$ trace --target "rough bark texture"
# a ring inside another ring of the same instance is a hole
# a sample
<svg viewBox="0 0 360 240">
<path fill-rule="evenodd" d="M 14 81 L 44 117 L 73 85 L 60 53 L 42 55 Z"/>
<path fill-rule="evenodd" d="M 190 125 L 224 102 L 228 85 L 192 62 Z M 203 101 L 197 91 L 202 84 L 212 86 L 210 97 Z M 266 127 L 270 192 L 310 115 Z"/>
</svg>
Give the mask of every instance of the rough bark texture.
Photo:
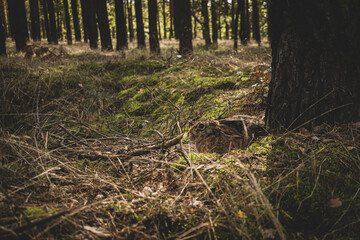
<svg viewBox="0 0 360 240">
<path fill-rule="evenodd" d="M 30 0 L 29 2 L 30 10 L 31 28 L 31 38 L 35 41 L 39 41 L 41 40 L 40 25 L 39 5 L 39 4 L 38 0 Z"/>
<path fill-rule="evenodd" d="M 159 40 L 158 36 L 157 25 L 157 0 L 148 0 L 149 21 L 149 37 L 150 49 L 151 53 L 155 54 L 159 54 L 160 52 Z"/>
<path fill-rule="evenodd" d="M 208 48 L 209 48 L 211 44 L 210 31 L 209 22 L 208 5 L 208 0 L 201 0 L 201 9 L 203 20 L 203 24 L 202 28 L 203 32 L 203 36 L 205 40 L 205 47 Z"/>
<path fill-rule="evenodd" d="M 137 27 L 136 25 L 137 32 L 137 36 L 138 48 L 144 48 L 146 47 L 145 40 L 144 25 L 143 21 L 142 8 L 142 1 L 140 0 L 135 0 L 135 7 L 136 19 Z"/>
<path fill-rule="evenodd" d="M 27 32 L 26 23 L 24 23 L 24 19 L 26 18 L 25 5 L 25 4 L 24 0 L 7 0 L 8 6 L 10 21 L 13 25 L 12 31 L 13 31 L 17 51 L 23 51 L 26 45 L 26 40 Z"/>
<path fill-rule="evenodd" d="M 101 44 L 101 49 L 104 51 L 109 51 L 113 50 L 111 36 L 109 24 L 106 0 L 96 0 L 96 11 L 98 24 L 100 32 Z"/>
<path fill-rule="evenodd" d="M 259 46 L 261 43 L 260 29 L 259 22 L 259 7 L 258 0 L 252 0 L 252 27 L 253 39 L 255 39 Z"/>
<path fill-rule="evenodd" d="M 211 13 L 212 31 L 212 36 L 213 44 L 216 45 L 218 44 L 218 29 L 217 16 L 218 4 L 215 0 L 211 0 Z"/>
<path fill-rule="evenodd" d="M 0 55 L 6 55 L 6 25 L 5 16 L 4 5 L 3 0 L 0 0 Z"/>
<path fill-rule="evenodd" d="M 115 0 L 115 4 L 116 24 L 116 32 L 117 42 L 116 49 L 119 50 L 128 48 L 127 37 L 126 21 L 124 11 L 124 4 L 123 0 Z"/>
<path fill-rule="evenodd" d="M 175 27 L 178 29 L 176 31 L 179 35 L 179 54 L 184 55 L 186 55 L 192 53 L 193 49 L 192 44 L 192 26 L 191 21 L 190 0 L 174 0 L 174 20 L 176 23 Z"/>
<path fill-rule="evenodd" d="M 71 45 L 72 43 L 72 34 L 70 20 L 69 9 L 68 2 L 67 0 L 63 0 L 65 16 L 66 29 L 67 33 L 67 41 L 68 45 Z"/>
<path fill-rule="evenodd" d="M 47 0 L 47 8 L 49 16 L 49 20 L 50 26 L 49 24 L 50 34 L 50 42 L 55 43 L 53 44 L 58 44 L 57 31 L 55 15 L 54 5 L 53 0 Z"/>
<path fill-rule="evenodd" d="M 75 34 L 75 40 L 77 41 L 81 41 L 81 36 L 79 20 L 78 5 L 78 0 L 71 0 L 71 7 L 72 11 L 73 23 Z"/>
<path fill-rule="evenodd" d="M 269 22 L 272 53 L 272 77 L 268 99 L 269 103 L 266 114 L 266 123 L 269 128 L 280 130 L 294 129 L 302 126 L 311 127 L 325 122 L 330 123 L 356 121 L 360 120 L 360 48 L 359 44 L 360 40 L 360 2 L 356 0 L 344 1 L 340 0 L 332 1 L 320 0 L 316 1 L 304 0 L 291 1 L 283 0 L 272 0 L 269 5 Z"/>
</svg>

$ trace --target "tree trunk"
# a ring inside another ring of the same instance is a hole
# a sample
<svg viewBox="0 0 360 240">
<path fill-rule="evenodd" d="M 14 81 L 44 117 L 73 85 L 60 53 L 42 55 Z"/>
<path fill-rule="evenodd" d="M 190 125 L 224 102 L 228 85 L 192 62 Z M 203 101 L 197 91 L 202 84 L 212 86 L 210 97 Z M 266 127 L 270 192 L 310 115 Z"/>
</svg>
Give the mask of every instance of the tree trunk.
<svg viewBox="0 0 360 240">
<path fill-rule="evenodd" d="M 44 0 L 42 1 L 43 5 L 43 9 L 44 21 L 46 33 L 46 36 L 48 43 L 51 43 L 52 41 L 50 30 L 50 25 L 48 17 L 47 2 L 47 0 Z"/>
<path fill-rule="evenodd" d="M 235 16 L 235 20 L 234 20 L 232 32 L 233 32 L 234 48 L 234 50 L 237 50 L 238 46 L 238 31 L 239 27 L 238 27 L 240 11 L 241 11 L 241 5 L 239 4 L 240 0 L 238 0 L 237 8 Z M 235 4 L 233 7 L 235 8 Z"/>
<path fill-rule="evenodd" d="M 136 19 L 137 27 L 136 25 L 137 33 L 137 38 L 138 48 L 144 48 L 146 47 L 145 40 L 144 26 L 143 22 L 142 7 L 142 1 L 140 0 L 135 0 L 135 7 Z"/>
<path fill-rule="evenodd" d="M 250 34 L 251 36 L 250 25 L 250 21 L 249 6 L 249 1 L 247 0 L 245 0 L 245 7 L 246 23 L 246 35 L 245 33 L 247 41 L 249 41 L 251 37 Z"/>
<path fill-rule="evenodd" d="M 219 2 L 217 3 L 218 9 L 218 37 L 221 41 L 222 40 L 221 27 L 221 14 L 222 16 L 221 11 L 221 2 Z"/>
<path fill-rule="evenodd" d="M 128 49 L 127 36 L 126 21 L 124 11 L 124 4 L 123 0 L 115 0 L 115 4 L 116 24 L 116 33 L 117 41 L 116 50 Z"/>
<path fill-rule="evenodd" d="M 88 28 L 89 22 L 89 13 L 88 6 L 90 3 L 91 5 L 93 0 L 89 0 L 87 4 L 86 5 L 85 0 L 80 0 L 81 7 L 82 11 L 82 21 L 84 36 L 84 42 L 87 43 L 89 38 Z"/>
<path fill-rule="evenodd" d="M 216 46 L 217 46 L 218 42 L 218 32 L 217 15 L 217 4 L 215 0 L 211 0 L 211 13 L 212 31 L 212 35 L 213 45 Z"/>
<path fill-rule="evenodd" d="M 26 31 L 26 27 L 27 23 L 24 23 L 24 19 L 26 18 L 25 5 L 25 4 L 24 0 L 7 0 L 8 6 L 10 21 L 13 25 L 12 29 L 14 35 L 16 47 L 17 52 L 18 51 L 23 51 L 26 45 L 26 38 L 27 34 Z"/>
<path fill-rule="evenodd" d="M 205 48 L 207 49 L 209 48 L 211 44 L 210 33 L 209 21 L 208 6 L 208 0 L 201 0 L 201 10 L 203 18 L 203 26 L 202 28 L 203 32 L 203 36 L 205 40 Z"/>
<path fill-rule="evenodd" d="M 247 23 L 245 5 L 245 0 L 238 0 L 238 8 L 240 8 L 240 29 L 239 34 L 240 40 L 242 45 L 247 45 Z"/>
<path fill-rule="evenodd" d="M 158 36 L 157 27 L 157 0 L 148 0 L 149 21 L 149 36 L 150 50 L 152 54 L 158 54 L 160 53 L 160 49 Z"/>
<path fill-rule="evenodd" d="M 63 27 L 62 29 L 63 24 L 63 20 L 62 13 L 60 7 L 58 7 L 59 5 L 59 0 L 56 0 L 56 5 L 55 3 L 54 8 L 56 12 L 57 32 L 57 39 L 59 40 L 63 40 Z"/>
<path fill-rule="evenodd" d="M 232 0 L 231 3 L 231 38 L 234 39 L 234 28 L 235 20 L 236 4 L 236 0 Z"/>
<path fill-rule="evenodd" d="M 162 11 L 163 21 L 163 25 L 164 39 L 168 38 L 167 37 L 166 22 L 166 0 L 163 0 L 162 3 Z"/>
<path fill-rule="evenodd" d="M 270 85 L 266 115 L 266 124 L 270 129 L 287 130 L 303 127 L 311 128 L 324 122 L 331 124 L 345 122 L 360 121 L 360 83 L 359 79 L 360 73 L 360 14 L 360 2 L 356 0 L 343 1 L 339 0 L 330 1 L 322 0 L 315 1 L 305 0 L 288 1 L 284 0 L 270 1 L 269 8 L 269 30 L 272 52 L 272 77 Z"/>
<path fill-rule="evenodd" d="M 53 0 L 46 0 L 47 2 L 47 8 L 49 16 L 49 20 L 50 26 L 49 24 L 50 34 L 50 42 L 54 44 L 58 44 L 57 31 L 56 24 L 55 13 Z"/>
<path fill-rule="evenodd" d="M 133 19 L 132 5 L 132 1 L 131 0 L 129 1 L 127 0 L 128 17 L 128 21 L 129 35 L 130 41 L 132 42 L 134 38 L 134 34 Z"/>
<path fill-rule="evenodd" d="M 65 19 L 67 34 L 67 41 L 68 45 L 71 45 L 72 43 L 72 34 L 70 21 L 69 10 L 68 2 L 67 0 L 63 0 L 65 15 Z"/>
<path fill-rule="evenodd" d="M 96 0 L 96 11 L 99 28 L 100 32 L 101 44 L 101 49 L 104 51 L 109 51 L 113 50 L 110 30 L 108 16 L 106 1 L 107 0 Z"/>
<path fill-rule="evenodd" d="M 81 35 L 79 22 L 78 5 L 78 1 L 76 0 L 71 0 L 71 5 L 73 21 L 73 24 L 75 32 L 75 40 L 77 41 L 81 41 Z"/>
<path fill-rule="evenodd" d="M 96 17 L 95 2 L 97 0 L 86 0 L 86 3 L 84 1 L 84 7 L 86 4 L 85 10 L 86 11 L 85 14 L 87 25 L 87 27 L 86 25 L 89 40 L 90 48 L 93 49 L 97 49 L 98 47 L 98 33 L 96 21 Z"/>
<path fill-rule="evenodd" d="M 5 37 L 10 36 L 8 33 L 7 28 L 7 22 L 8 22 L 6 18 L 6 14 L 7 10 L 6 12 L 5 2 L 4 1 L 6 0 L 0 0 L 0 12 L 3 23 L 3 25 L 5 33 Z"/>
<path fill-rule="evenodd" d="M 169 39 L 175 38 L 174 37 L 174 28 L 173 30 L 174 24 L 174 0 L 169 0 L 169 3 L 170 7 L 169 5 L 170 19 L 170 27 L 169 31 L 170 31 L 169 35 Z"/>
<path fill-rule="evenodd" d="M 191 13 L 190 6 L 191 8 L 190 0 L 174 0 L 174 24 L 176 21 L 175 27 L 177 28 L 176 31 L 179 35 L 179 54 L 184 55 L 191 54 L 193 50 L 192 43 L 192 34 L 191 17 Z"/>
<path fill-rule="evenodd" d="M 157 22 L 157 26 L 158 30 L 157 28 L 158 35 L 158 39 L 161 40 L 162 40 L 161 33 L 160 19 L 159 12 L 159 8 L 157 8 L 157 16 L 156 14 Z"/>
<path fill-rule="evenodd" d="M 39 8 L 39 4 L 38 0 L 31 0 L 29 1 L 30 9 L 31 29 L 31 38 L 35 41 L 39 41 L 41 40 L 40 27 L 40 21 Z"/>
<path fill-rule="evenodd" d="M 5 55 L 6 57 L 6 29 L 5 12 L 4 4 L 3 0 L 0 0 L 0 55 L 4 56 Z"/>
<path fill-rule="evenodd" d="M 230 34 L 229 31 L 230 28 L 228 20 L 229 10 L 229 2 L 227 0 L 223 3 L 225 4 L 224 7 L 224 14 L 225 30 L 225 39 L 229 39 Z"/>
<path fill-rule="evenodd" d="M 253 38 L 255 39 L 259 46 L 260 46 L 261 42 L 260 30 L 259 21 L 259 9 L 258 0 L 252 0 L 252 26 Z"/>
</svg>

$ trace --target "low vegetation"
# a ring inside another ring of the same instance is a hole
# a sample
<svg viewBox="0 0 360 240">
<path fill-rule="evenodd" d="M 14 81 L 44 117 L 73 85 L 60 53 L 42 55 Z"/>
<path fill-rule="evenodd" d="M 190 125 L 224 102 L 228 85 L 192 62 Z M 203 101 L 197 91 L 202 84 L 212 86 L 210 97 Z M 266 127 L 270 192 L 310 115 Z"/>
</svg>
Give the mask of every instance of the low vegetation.
<svg viewBox="0 0 360 240">
<path fill-rule="evenodd" d="M 245 151 L 239 150 L 224 155 L 196 153 L 185 132 L 198 120 L 208 118 L 218 119 L 240 114 L 263 116 L 266 104 L 267 86 L 269 79 L 270 49 L 265 46 L 250 45 L 233 52 L 229 42 L 225 41 L 209 54 L 199 42 L 192 57 L 186 58 L 177 54 L 172 41 L 162 43 L 162 56 L 154 57 L 145 52 L 131 48 L 125 52 L 126 58 L 119 53 L 84 52 L 85 45 L 76 44 L 61 51 L 53 46 L 48 46 L 52 53 L 29 59 L 18 53 L 0 60 L 1 98 L 0 117 L 0 238 L 71 239 L 234 239 L 238 238 L 251 239 L 355 239 L 359 235 L 360 191 L 360 164 L 359 123 L 337 126 L 320 125 L 312 133 L 304 129 L 279 135 L 272 134 L 254 143 Z M 184 133 L 182 140 L 172 148 L 165 148 L 165 142 Z"/>
</svg>

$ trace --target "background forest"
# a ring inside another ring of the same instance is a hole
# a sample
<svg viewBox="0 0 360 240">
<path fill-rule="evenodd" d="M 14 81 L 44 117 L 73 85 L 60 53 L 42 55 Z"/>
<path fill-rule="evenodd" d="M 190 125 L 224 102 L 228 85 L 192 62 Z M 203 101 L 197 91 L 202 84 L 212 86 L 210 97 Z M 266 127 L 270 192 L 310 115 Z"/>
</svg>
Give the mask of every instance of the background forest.
<svg viewBox="0 0 360 240">
<path fill-rule="evenodd" d="M 0 0 L 0 239 L 357 239 L 359 235 L 360 203 L 360 124 L 358 66 L 360 48 L 356 47 L 360 34 L 356 27 L 360 22 L 355 13 L 360 4 L 321 1 L 198 0 Z M 253 141 L 243 149 L 229 151 L 225 154 L 197 152 L 188 132 L 191 126 L 204 119 L 227 119 L 240 114 L 265 120 L 266 135 Z"/>
</svg>

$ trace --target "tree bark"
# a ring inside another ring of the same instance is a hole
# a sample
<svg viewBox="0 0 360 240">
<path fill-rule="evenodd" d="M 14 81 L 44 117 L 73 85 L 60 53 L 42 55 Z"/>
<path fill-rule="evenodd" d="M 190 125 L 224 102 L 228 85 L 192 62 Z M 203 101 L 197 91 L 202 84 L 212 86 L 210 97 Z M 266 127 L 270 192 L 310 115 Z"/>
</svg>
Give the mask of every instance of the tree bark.
<svg viewBox="0 0 360 240">
<path fill-rule="evenodd" d="M 39 4 L 38 0 L 31 0 L 29 1 L 30 9 L 31 28 L 31 38 L 35 41 L 39 41 L 41 40 L 40 25 L 39 5 Z"/>
<path fill-rule="evenodd" d="M 43 5 L 43 13 L 44 17 L 45 31 L 46 29 L 44 36 L 45 34 L 48 42 L 49 43 L 51 43 L 52 40 L 50 30 L 50 25 L 48 15 L 47 4 L 47 0 L 44 0 L 42 1 Z"/>
<path fill-rule="evenodd" d="M 50 42 L 54 44 L 58 44 L 57 28 L 56 25 L 55 12 L 53 0 L 46 0 L 47 2 L 47 8 L 49 16 L 49 20 L 50 26 L 49 24 L 50 36 Z"/>
<path fill-rule="evenodd" d="M 253 38 L 255 39 L 259 46 L 260 46 L 261 42 L 260 30 L 259 21 L 259 9 L 258 0 L 252 0 L 252 27 Z"/>
<path fill-rule="evenodd" d="M 115 0 L 115 4 L 116 24 L 116 33 L 117 41 L 116 50 L 128 49 L 127 35 L 126 22 L 124 11 L 124 4 L 123 0 Z"/>
<path fill-rule="evenodd" d="M 167 28 L 166 19 L 166 0 L 163 0 L 162 3 L 162 11 L 163 21 L 163 25 L 164 39 L 168 38 L 167 37 L 167 33 L 166 26 Z"/>
<path fill-rule="evenodd" d="M 209 19 L 208 8 L 208 0 L 201 0 L 201 11 L 203 19 L 203 24 L 202 28 L 203 32 L 203 36 L 205 40 L 205 48 L 207 49 L 209 48 L 211 44 L 210 33 Z"/>
<path fill-rule="evenodd" d="M 86 27 L 88 35 L 90 48 L 93 49 L 97 49 L 98 47 L 98 33 L 96 21 L 96 17 L 95 2 L 97 0 L 86 0 L 86 4 L 85 1 L 85 0 L 84 1 L 85 12 L 86 22 L 87 23 Z"/>
<path fill-rule="evenodd" d="M 176 29 L 176 31 L 179 35 L 179 54 L 183 55 L 187 55 L 192 53 L 193 49 L 192 44 L 192 32 L 191 17 L 191 13 L 190 6 L 191 8 L 190 0 L 174 0 L 174 25 Z"/>
<path fill-rule="evenodd" d="M 65 20 L 67 33 L 67 41 L 68 45 L 71 45 L 72 43 L 72 34 L 70 20 L 69 9 L 68 2 L 67 0 L 63 0 L 65 16 Z"/>
<path fill-rule="evenodd" d="M 174 24 L 174 0 L 169 0 L 169 3 L 170 7 L 169 5 L 170 19 L 170 24 L 169 35 L 169 39 L 175 38 L 174 37 L 174 28 L 173 30 Z"/>
<path fill-rule="evenodd" d="M 134 34 L 133 19 L 132 5 L 132 1 L 127 0 L 128 19 L 129 36 L 131 42 L 132 42 L 134 38 Z"/>
<path fill-rule="evenodd" d="M 224 3 L 224 14 L 225 30 L 225 39 L 229 39 L 230 35 L 229 30 L 230 28 L 228 20 L 229 10 L 229 2 L 226 0 Z"/>
<path fill-rule="evenodd" d="M 211 0 L 211 13 L 212 31 L 212 35 L 213 45 L 216 46 L 217 46 L 218 42 L 218 31 L 217 14 L 217 8 L 218 10 L 217 2 L 215 0 Z"/>
<path fill-rule="evenodd" d="M 0 55 L 2 56 L 6 56 L 6 29 L 5 12 L 4 4 L 3 0 L 0 0 Z"/>
<path fill-rule="evenodd" d="M 71 0 L 71 7 L 72 11 L 73 23 L 75 34 L 75 40 L 80 42 L 81 40 L 81 34 L 79 21 L 78 6 L 78 0 Z"/>
<path fill-rule="evenodd" d="M 7 0 L 10 20 L 13 26 L 12 29 L 14 35 L 16 47 L 17 52 L 18 51 L 23 51 L 26 45 L 27 30 L 26 25 L 27 25 L 26 21 L 24 24 L 24 19 L 26 19 L 25 4 L 24 0 Z"/>
<path fill-rule="evenodd" d="M 144 25 L 143 21 L 142 8 L 142 1 L 140 0 L 135 0 L 135 7 L 136 19 L 137 27 L 136 25 L 137 33 L 137 38 L 138 48 L 144 48 L 146 47 L 145 40 Z"/>
<path fill-rule="evenodd" d="M 57 39 L 59 40 L 63 40 L 63 17 L 62 13 L 61 8 L 57 7 L 59 6 L 59 1 L 61 0 L 56 0 L 56 2 L 54 6 L 54 8 L 56 12 L 56 18 L 57 28 Z M 56 9 L 55 7 L 56 5 Z"/>
<path fill-rule="evenodd" d="M 238 46 L 238 32 L 239 26 L 238 28 L 239 19 L 241 8 L 240 4 L 239 3 L 240 0 L 238 0 L 237 8 L 235 9 L 237 9 L 235 15 L 235 19 L 233 25 L 232 33 L 233 33 L 234 46 L 234 50 L 237 50 Z M 233 7 L 235 8 L 235 4 Z"/>
<path fill-rule="evenodd" d="M 322 0 L 315 1 L 305 0 L 288 1 L 284 0 L 273 1 L 269 2 L 269 30 L 272 52 L 272 77 L 270 85 L 266 115 L 266 123 L 269 128 L 282 131 L 304 127 L 310 128 L 325 122 L 330 124 L 360 120 L 360 83 L 359 79 L 360 73 L 360 28 L 360 2 L 356 0 L 343 1 L 339 0 L 330 1 Z"/>
<path fill-rule="evenodd" d="M 240 40 L 242 45 L 247 45 L 247 29 L 246 14 L 245 5 L 245 0 L 238 0 L 238 8 L 240 8 L 240 29 L 239 34 Z"/>
<path fill-rule="evenodd" d="M 5 33 L 5 37 L 10 36 L 8 33 L 7 28 L 7 22 L 8 22 L 6 18 L 6 12 L 7 12 L 5 8 L 5 3 L 4 1 L 6 0 L 0 0 L 0 13 L 3 23 L 3 25 Z"/>
<path fill-rule="evenodd" d="M 249 0 L 245 0 L 245 7 L 246 23 L 246 37 L 247 41 L 249 41 L 251 37 L 250 22 L 249 6 Z"/>
<path fill-rule="evenodd" d="M 160 53 L 160 49 L 158 36 L 157 27 L 157 0 L 148 0 L 149 21 L 149 38 L 150 50 L 152 54 L 158 54 Z"/>
<path fill-rule="evenodd" d="M 100 32 L 101 44 L 101 49 L 104 51 L 109 51 L 113 50 L 110 30 L 108 16 L 106 1 L 107 0 L 96 0 L 96 11 L 98 24 Z"/>
<path fill-rule="evenodd" d="M 89 4 L 93 4 L 92 2 L 93 0 L 88 1 L 87 5 L 85 2 L 85 0 L 80 0 L 81 7 L 82 11 L 82 21 L 84 36 L 84 42 L 87 43 L 89 38 L 88 28 L 89 22 L 89 13 L 88 6 Z"/>
</svg>

